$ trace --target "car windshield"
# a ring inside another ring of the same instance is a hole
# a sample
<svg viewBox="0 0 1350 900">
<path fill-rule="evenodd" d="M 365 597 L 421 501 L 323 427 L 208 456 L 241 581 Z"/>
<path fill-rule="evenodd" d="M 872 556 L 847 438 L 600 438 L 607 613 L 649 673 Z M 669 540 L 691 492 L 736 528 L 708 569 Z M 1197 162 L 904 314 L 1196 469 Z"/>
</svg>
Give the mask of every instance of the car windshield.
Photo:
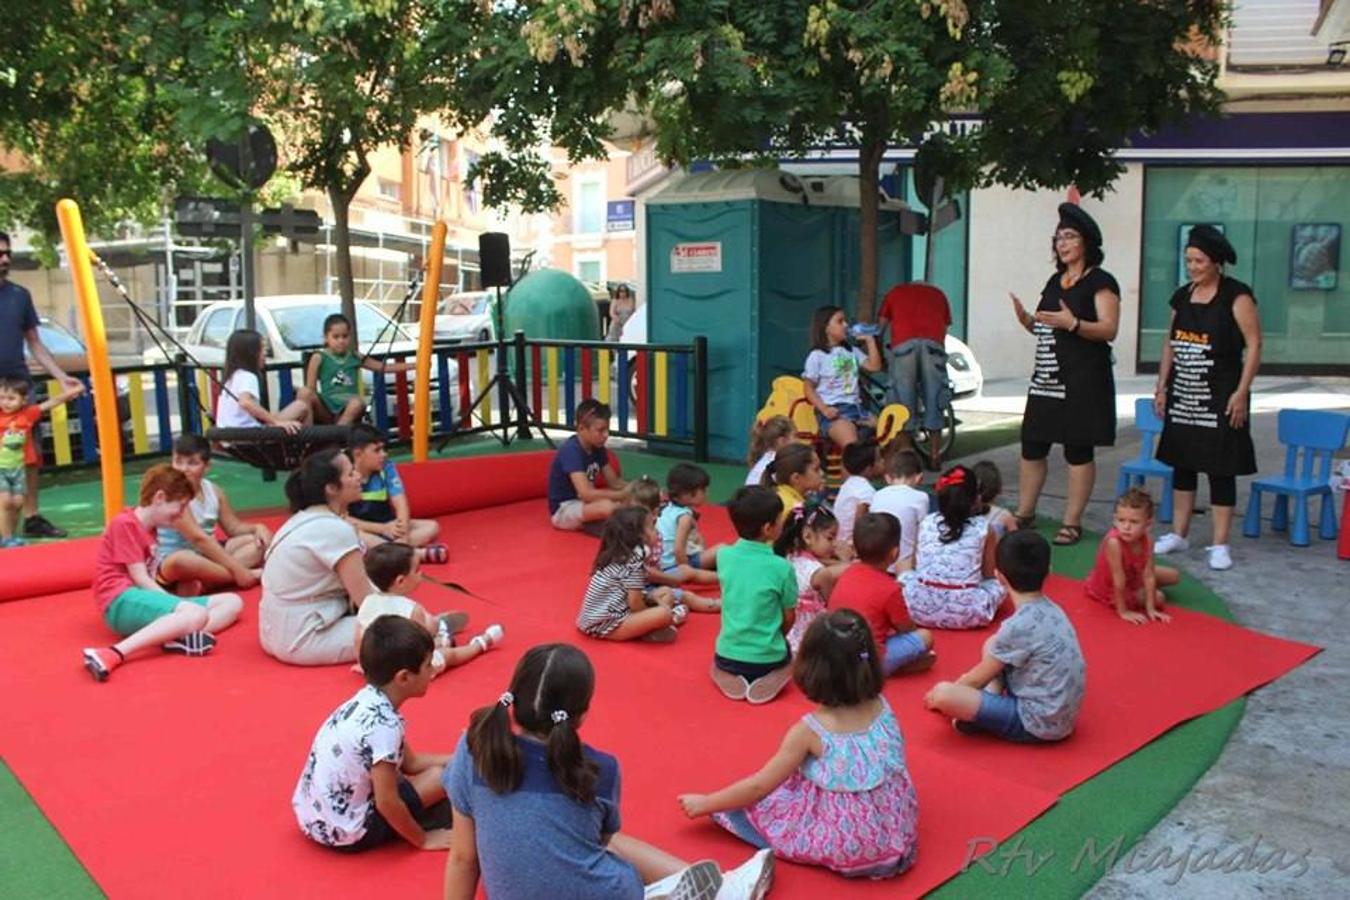
<svg viewBox="0 0 1350 900">
<path fill-rule="evenodd" d="M 316 348 L 323 345 L 323 320 L 332 313 L 339 311 L 337 307 L 329 304 L 300 305 L 275 308 L 271 313 L 276 327 L 287 347 L 293 350 Z M 400 326 L 390 326 L 388 317 L 366 304 L 358 304 L 356 309 L 357 315 L 357 330 L 362 346 L 367 346 L 379 336 L 382 346 L 390 341 L 411 341 L 411 337 Z"/>
<path fill-rule="evenodd" d="M 54 354 L 83 354 L 85 350 L 82 344 L 73 336 L 61 329 L 42 322 L 38 327 L 39 336 L 43 345 Z M 25 343 L 24 348 L 27 355 L 28 347 Z"/>
<path fill-rule="evenodd" d="M 481 315 L 487 312 L 489 299 L 488 295 L 481 295 L 477 297 L 456 297 L 448 298 L 444 303 L 441 310 L 441 315 L 464 316 Z"/>
</svg>

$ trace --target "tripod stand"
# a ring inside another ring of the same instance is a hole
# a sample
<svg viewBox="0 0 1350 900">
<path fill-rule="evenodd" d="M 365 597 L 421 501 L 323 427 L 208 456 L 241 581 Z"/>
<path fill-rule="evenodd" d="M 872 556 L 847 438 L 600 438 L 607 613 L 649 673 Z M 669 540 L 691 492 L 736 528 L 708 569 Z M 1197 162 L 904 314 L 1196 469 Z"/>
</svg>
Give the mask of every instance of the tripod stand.
<svg viewBox="0 0 1350 900">
<path fill-rule="evenodd" d="M 471 414 L 495 388 L 498 394 L 498 406 L 501 412 L 501 434 L 497 434 L 495 426 L 487 428 L 505 447 L 517 439 L 529 439 L 531 423 L 552 449 L 556 446 L 530 407 L 523 388 L 511 374 L 507 362 L 508 348 L 515 350 L 515 361 L 519 376 L 524 378 L 524 333 L 519 331 L 509 343 L 504 336 L 504 311 L 500 284 L 495 289 L 495 306 L 493 318 L 496 331 L 496 372 L 487 384 L 483 386 L 470 406 Z M 453 435 L 447 435 L 436 445 L 436 452 L 442 452 Z M 508 411 L 514 404 L 515 416 L 509 416 Z"/>
</svg>

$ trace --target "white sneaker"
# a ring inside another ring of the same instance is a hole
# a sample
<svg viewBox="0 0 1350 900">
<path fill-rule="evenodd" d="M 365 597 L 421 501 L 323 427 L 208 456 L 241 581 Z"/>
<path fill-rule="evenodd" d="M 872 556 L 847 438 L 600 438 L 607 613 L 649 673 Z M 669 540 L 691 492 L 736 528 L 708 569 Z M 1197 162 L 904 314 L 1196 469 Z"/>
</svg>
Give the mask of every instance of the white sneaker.
<svg viewBox="0 0 1350 900">
<path fill-rule="evenodd" d="M 723 881 L 722 875 L 716 863 L 710 860 L 703 860 L 645 887 L 643 900 L 715 900 Z"/>
<path fill-rule="evenodd" d="M 470 643 L 479 646 L 483 652 L 487 652 L 502 641 L 504 637 L 504 630 L 502 626 L 494 623 L 490 625 L 480 634 L 471 639 Z"/>
<path fill-rule="evenodd" d="M 762 900 L 767 894 L 773 882 L 775 860 L 771 849 L 766 848 L 759 851 L 746 862 L 740 866 L 723 874 L 722 886 L 716 896 L 718 900 Z"/>
<path fill-rule="evenodd" d="M 1228 545 L 1214 545 L 1207 548 L 1208 560 L 1208 564 L 1211 569 L 1221 571 L 1231 569 L 1233 565 L 1231 554 Z"/>
<path fill-rule="evenodd" d="M 1169 532 L 1155 540 L 1153 551 L 1155 555 L 1163 555 L 1188 550 L 1190 546 L 1188 539 L 1173 532 Z"/>
<path fill-rule="evenodd" d="M 682 603 L 677 603 L 671 609 L 673 623 L 678 626 L 682 624 L 686 619 L 690 609 Z"/>
</svg>

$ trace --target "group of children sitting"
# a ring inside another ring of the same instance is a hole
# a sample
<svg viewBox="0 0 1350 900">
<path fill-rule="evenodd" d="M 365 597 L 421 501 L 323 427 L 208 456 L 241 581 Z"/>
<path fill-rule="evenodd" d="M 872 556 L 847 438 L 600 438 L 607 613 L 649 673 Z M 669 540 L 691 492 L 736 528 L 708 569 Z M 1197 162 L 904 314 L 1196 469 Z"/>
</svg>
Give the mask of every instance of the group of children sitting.
<svg viewBox="0 0 1350 900">
<path fill-rule="evenodd" d="M 292 798 L 297 821 L 308 838 L 333 849 L 356 852 L 398 838 L 425 849 L 449 849 L 445 896 L 468 899 L 481 883 L 489 896 L 762 897 L 772 882 L 774 856 L 855 876 L 889 877 L 909 869 L 916 855 L 917 802 L 897 718 L 883 695 L 884 678 L 927 672 L 936 662 L 934 630 L 988 626 L 1004 606 L 1012 607 L 969 672 L 929 688 L 923 703 L 962 730 L 1026 742 L 1058 741 L 1071 734 L 1085 690 L 1085 663 L 1069 618 L 1041 589 L 1050 569 L 1050 545 L 1036 532 L 1019 530 L 997 503 L 998 469 L 987 463 L 949 468 L 935 483 L 935 510 L 922 486 L 922 460 L 909 449 L 886 457 L 864 439 L 845 448 L 846 479 L 832 506 L 819 499 L 825 482 L 817 453 L 772 419 L 757 431 L 751 475 L 727 504 L 737 541 L 708 547 L 697 525 L 711 483 L 707 471 L 685 463 L 670 468 L 664 493 L 652 479 L 621 480 L 607 453 L 609 408 L 589 399 L 576 410 L 577 432 L 557 453 L 549 479 L 549 515 L 556 528 L 597 532 L 601 541 L 575 625 L 586 637 L 671 642 L 691 612 L 720 615 L 709 674 L 725 697 L 758 705 L 775 699 L 791 680 L 817 707 L 793 725 L 762 770 L 711 793 L 680 793 L 678 803 L 688 817 L 708 816 L 757 850 L 743 866 L 725 873 L 710 861 L 688 863 L 620 831 L 618 762 L 578 737 L 594 691 L 594 670 L 582 649 L 564 643 L 534 647 L 521 658 L 506 692 L 474 714 L 454 754 L 414 753 L 406 741 L 401 711 L 439 672 L 483 654 L 503 638 L 500 625 L 457 647 L 463 614 L 432 615 L 408 596 L 420 582 L 420 564 L 445 562 L 434 521 L 411 519 L 400 479 L 377 432 L 357 425 L 349 449 L 363 489 L 351 519 L 367 546 L 365 568 L 374 590 L 359 606 L 358 659 L 367 684 L 321 725 Z M 100 545 L 93 591 L 117 644 L 82 651 L 86 668 L 100 682 L 133 653 L 154 647 L 191 656 L 206 655 L 243 608 L 239 594 L 209 590 L 255 585 L 273 535 L 240 519 L 209 477 L 210 445 L 188 434 L 175 443 L 172 465 L 153 465 L 142 480 L 138 505 L 113 519 Z M 1153 565 L 1148 535 L 1153 506 L 1147 493 L 1134 489 L 1121 497 L 1086 590 L 1130 622 L 1167 621 L 1160 586 L 1176 583 L 1176 572 Z M 241 411 L 256 403 L 256 371 L 254 382 L 233 380 Z"/>
</svg>

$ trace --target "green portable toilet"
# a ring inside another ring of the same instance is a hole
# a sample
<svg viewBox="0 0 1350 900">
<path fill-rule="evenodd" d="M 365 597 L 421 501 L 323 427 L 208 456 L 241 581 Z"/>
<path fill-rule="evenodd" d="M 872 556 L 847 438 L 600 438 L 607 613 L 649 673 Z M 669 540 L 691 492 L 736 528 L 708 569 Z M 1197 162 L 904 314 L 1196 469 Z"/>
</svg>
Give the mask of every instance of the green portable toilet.
<svg viewBox="0 0 1350 900">
<path fill-rule="evenodd" d="M 859 281 L 859 226 L 857 179 L 846 176 L 800 177 L 776 170 L 754 169 L 707 172 L 686 178 L 646 201 L 647 292 L 649 340 L 654 343 L 687 343 L 700 334 L 708 338 L 708 413 L 710 454 L 715 458 L 743 460 L 753 417 L 766 400 L 774 377 L 800 374 L 809 348 L 808 331 L 815 308 L 828 304 L 841 305 L 853 315 Z M 910 241 L 900 233 L 898 212 L 906 205 L 886 199 L 882 205 L 878 228 L 878 304 L 885 287 L 906 279 Z"/>
</svg>

